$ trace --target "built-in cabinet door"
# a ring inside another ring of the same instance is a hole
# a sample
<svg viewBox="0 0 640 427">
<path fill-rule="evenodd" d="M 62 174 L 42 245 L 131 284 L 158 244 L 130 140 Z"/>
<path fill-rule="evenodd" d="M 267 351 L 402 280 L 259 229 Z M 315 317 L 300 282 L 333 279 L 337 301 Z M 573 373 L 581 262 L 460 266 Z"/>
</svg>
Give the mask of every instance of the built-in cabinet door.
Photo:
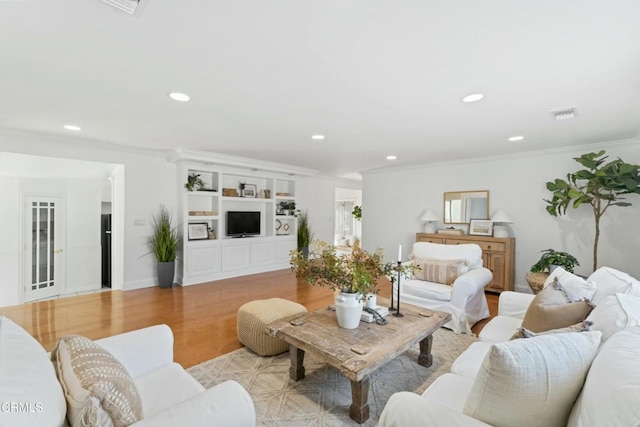
<svg viewBox="0 0 640 427">
<path fill-rule="evenodd" d="M 493 275 L 492 281 L 485 287 L 488 290 L 497 291 L 499 292 L 504 290 L 505 276 L 505 255 L 500 253 L 485 253 L 483 256 L 483 265 L 491 271 Z"/>
<path fill-rule="evenodd" d="M 231 239 L 233 240 L 223 241 L 222 248 L 222 270 L 223 272 L 246 269 L 251 265 L 251 253 L 249 239 Z"/>
<path fill-rule="evenodd" d="M 212 244 L 208 241 L 206 241 L 201 244 L 190 244 L 187 250 L 187 266 L 188 276 L 196 276 L 219 272 L 221 267 L 220 262 L 220 244 Z"/>
<path fill-rule="evenodd" d="M 289 263 L 291 256 L 291 251 L 297 249 L 297 240 L 294 238 L 286 238 L 282 237 L 276 239 L 275 262 L 279 264 L 282 263 Z"/>
<path fill-rule="evenodd" d="M 274 244 L 273 240 L 269 239 L 270 240 L 259 240 L 251 242 L 251 261 L 252 266 L 257 266 L 271 264 L 274 262 Z"/>
</svg>

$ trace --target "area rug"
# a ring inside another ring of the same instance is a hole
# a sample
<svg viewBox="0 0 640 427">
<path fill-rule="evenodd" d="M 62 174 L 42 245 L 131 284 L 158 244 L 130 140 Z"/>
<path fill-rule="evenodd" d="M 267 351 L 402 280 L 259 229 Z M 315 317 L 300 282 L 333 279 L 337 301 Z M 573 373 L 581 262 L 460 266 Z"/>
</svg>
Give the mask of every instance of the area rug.
<svg viewBox="0 0 640 427">
<path fill-rule="evenodd" d="M 351 388 L 349 380 L 340 375 L 337 370 L 317 360 L 310 354 L 305 354 L 306 377 L 297 383 L 289 378 L 290 363 L 288 353 L 272 357 L 260 357 L 245 347 L 188 369 L 189 373 L 205 387 L 209 388 L 228 379 L 234 379 L 247 389 L 255 404 L 258 426 L 294 427 L 321 426 L 353 426 L 358 424 L 349 417 L 349 407 L 351 403 Z M 386 402 L 393 393 L 403 391 L 423 392 L 437 377 L 449 371 L 452 361 L 477 338 L 467 335 L 457 335 L 444 328 L 435 331 L 432 350 L 433 364 L 429 369 L 416 364 L 419 350 L 417 345 L 381 368 L 372 375 L 369 395 L 370 417 L 363 426 L 375 426 Z"/>
</svg>

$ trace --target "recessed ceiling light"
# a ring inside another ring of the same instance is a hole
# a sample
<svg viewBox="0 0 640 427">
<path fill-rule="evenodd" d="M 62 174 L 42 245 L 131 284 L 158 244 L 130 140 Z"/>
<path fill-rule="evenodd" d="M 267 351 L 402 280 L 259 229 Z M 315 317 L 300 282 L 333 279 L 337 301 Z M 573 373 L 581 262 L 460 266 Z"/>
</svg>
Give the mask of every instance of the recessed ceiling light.
<svg viewBox="0 0 640 427">
<path fill-rule="evenodd" d="M 477 94 L 471 94 L 466 96 L 462 98 L 462 102 L 467 103 L 471 103 L 476 102 L 484 98 L 484 95 L 480 93 L 475 93 Z"/>
<path fill-rule="evenodd" d="M 72 125 L 64 125 L 64 128 L 68 130 L 75 131 L 79 131 L 82 129 L 78 126 Z"/>
<path fill-rule="evenodd" d="M 508 138 L 508 141 L 514 142 L 521 141 L 524 139 L 524 136 L 513 136 Z"/>
<path fill-rule="evenodd" d="M 168 96 L 175 101 L 186 102 L 190 100 L 190 97 L 187 95 L 183 93 L 175 92 L 173 92 L 168 94 Z"/>
<path fill-rule="evenodd" d="M 324 140 L 325 138 L 325 136 L 324 135 L 316 134 L 317 135 L 313 135 L 312 138 L 314 140 Z"/>
<path fill-rule="evenodd" d="M 390 155 L 386 156 L 386 159 L 389 160 L 396 160 L 397 158 L 397 156 L 393 155 Z"/>
</svg>

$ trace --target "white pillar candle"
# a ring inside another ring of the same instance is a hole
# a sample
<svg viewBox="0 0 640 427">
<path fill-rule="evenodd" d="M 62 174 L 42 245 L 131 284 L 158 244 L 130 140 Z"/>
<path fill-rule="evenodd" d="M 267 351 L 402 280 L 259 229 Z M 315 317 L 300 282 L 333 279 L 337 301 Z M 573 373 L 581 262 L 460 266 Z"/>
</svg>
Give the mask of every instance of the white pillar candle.
<svg viewBox="0 0 640 427">
<path fill-rule="evenodd" d="M 400 243 L 398 250 L 398 262 L 401 262 L 402 260 L 402 246 Z"/>
</svg>

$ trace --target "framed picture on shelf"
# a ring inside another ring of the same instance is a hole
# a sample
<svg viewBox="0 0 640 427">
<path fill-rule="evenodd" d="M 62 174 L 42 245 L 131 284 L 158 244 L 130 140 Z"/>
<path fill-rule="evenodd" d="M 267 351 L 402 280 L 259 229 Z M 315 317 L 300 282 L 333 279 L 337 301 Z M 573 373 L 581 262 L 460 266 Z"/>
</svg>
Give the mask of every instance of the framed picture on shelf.
<svg viewBox="0 0 640 427">
<path fill-rule="evenodd" d="M 257 186 L 254 184 L 244 184 L 244 188 L 242 190 L 242 197 L 253 198 L 255 198 L 257 194 Z"/>
<path fill-rule="evenodd" d="M 208 225 L 207 223 L 188 223 L 188 240 L 201 240 L 209 238 Z"/>
<path fill-rule="evenodd" d="M 492 236 L 493 232 L 493 221 L 486 219 L 471 219 L 469 227 L 469 234 L 472 235 L 488 236 Z"/>
</svg>

